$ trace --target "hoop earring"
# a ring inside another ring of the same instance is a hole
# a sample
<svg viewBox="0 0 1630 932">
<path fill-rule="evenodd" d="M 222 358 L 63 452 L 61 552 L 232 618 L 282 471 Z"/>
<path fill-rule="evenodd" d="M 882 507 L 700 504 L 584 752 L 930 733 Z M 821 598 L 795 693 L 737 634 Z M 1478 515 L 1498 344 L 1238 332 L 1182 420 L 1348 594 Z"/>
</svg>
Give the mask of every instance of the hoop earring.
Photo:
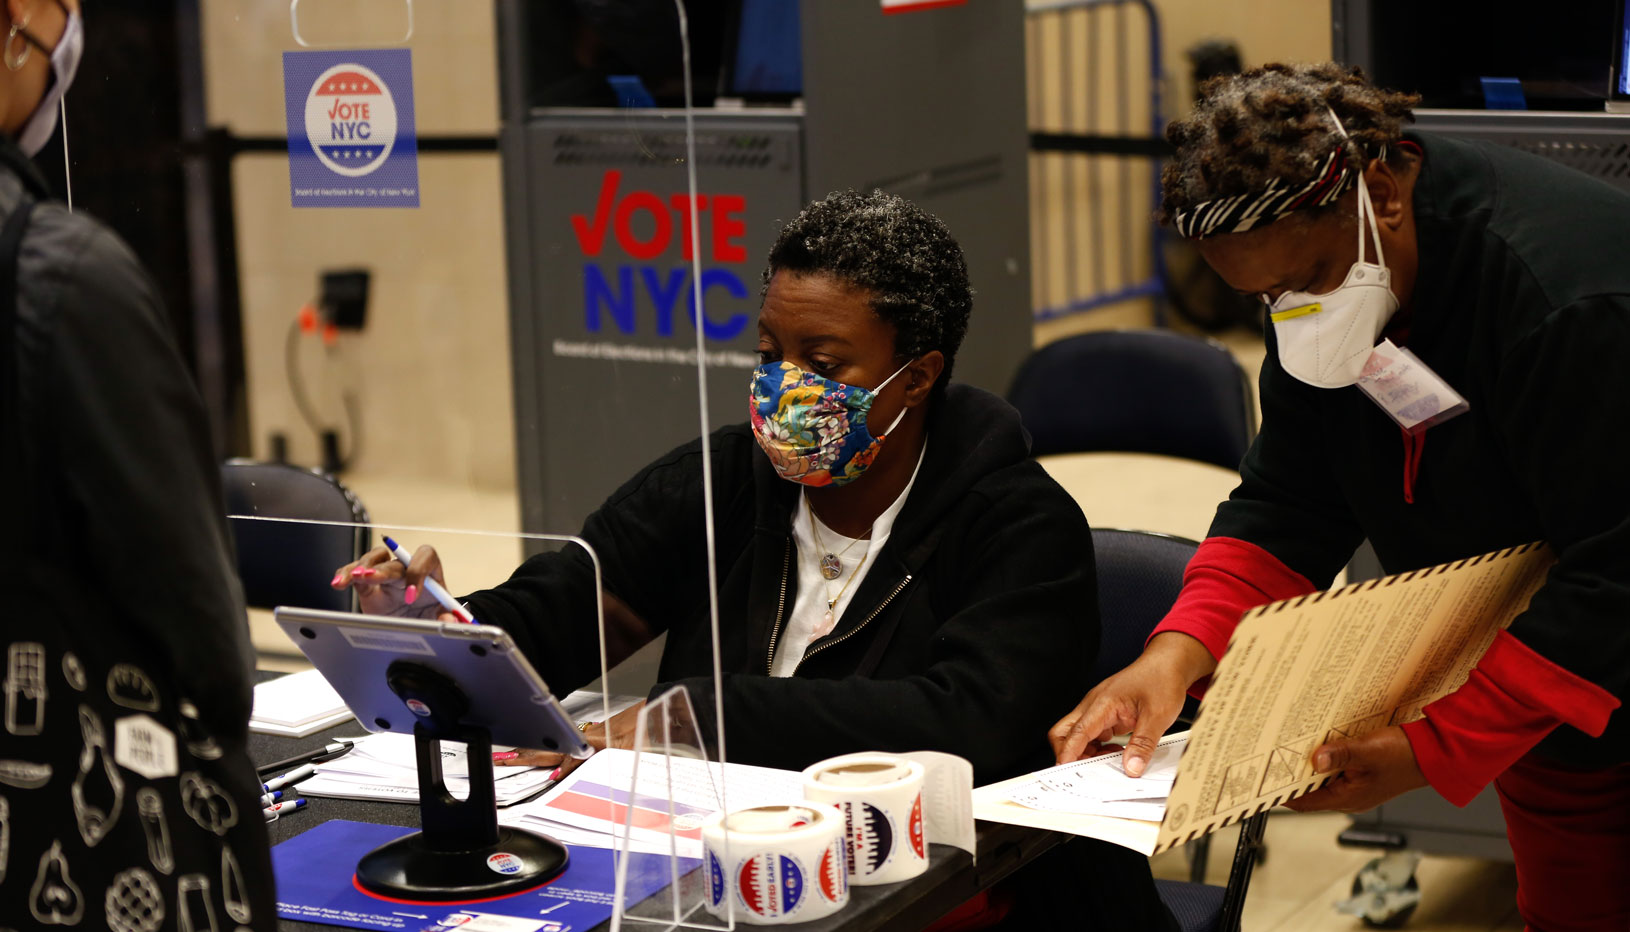
<svg viewBox="0 0 1630 932">
<path fill-rule="evenodd" d="M 11 26 L 5 41 L 3 60 L 7 69 L 13 72 L 19 71 L 26 63 L 32 54 L 32 47 L 24 36 L 21 54 L 17 54 L 13 50 L 20 33 L 27 28 L 31 19 L 31 15 L 25 17 L 21 23 L 15 23 Z"/>
</svg>

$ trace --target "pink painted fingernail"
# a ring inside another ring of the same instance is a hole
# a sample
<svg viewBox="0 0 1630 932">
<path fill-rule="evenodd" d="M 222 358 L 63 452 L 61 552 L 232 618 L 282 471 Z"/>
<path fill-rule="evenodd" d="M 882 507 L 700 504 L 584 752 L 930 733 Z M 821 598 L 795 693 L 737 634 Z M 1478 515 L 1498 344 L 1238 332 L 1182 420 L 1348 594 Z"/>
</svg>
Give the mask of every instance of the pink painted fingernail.
<svg viewBox="0 0 1630 932">
<path fill-rule="evenodd" d="M 561 775 L 562 769 L 561 767 L 556 767 L 550 774 L 548 780 L 555 781 L 559 779 Z"/>
<path fill-rule="evenodd" d="M 415 585 L 409 585 L 406 590 L 405 597 L 406 604 L 412 605 L 418 596 L 418 587 Z"/>
<path fill-rule="evenodd" d="M 336 587 L 342 585 L 345 580 L 345 576 L 344 571 L 339 571 L 335 576 L 331 582 L 331 586 Z"/>
<path fill-rule="evenodd" d="M 492 752 L 492 758 L 494 762 L 501 762 L 515 759 L 520 755 L 515 751 L 504 751 L 502 752 Z"/>
<path fill-rule="evenodd" d="M 372 568 L 368 567 L 360 567 L 353 570 L 352 573 L 355 576 L 370 576 L 375 575 L 376 571 Z"/>
</svg>

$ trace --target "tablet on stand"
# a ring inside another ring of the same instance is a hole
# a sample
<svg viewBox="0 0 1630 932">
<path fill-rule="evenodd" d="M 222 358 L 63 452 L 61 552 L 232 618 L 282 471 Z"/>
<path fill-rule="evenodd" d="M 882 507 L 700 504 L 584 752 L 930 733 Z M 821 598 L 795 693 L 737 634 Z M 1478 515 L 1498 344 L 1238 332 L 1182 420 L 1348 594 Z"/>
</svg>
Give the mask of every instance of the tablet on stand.
<svg viewBox="0 0 1630 932">
<path fill-rule="evenodd" d="M 497 824 L 491 748 L 494 742 L 584 757 L 592 752 L 548 688 L 505 631 L 497 627 L 283 607 L 274 611 L 276 621 L 340 694 L 365 729 L 411 734 L 415 736 L 422 830 L 375 849 L 358 862 L 356 877 L 362 889 L 380 896 L 415 901 L 440 902 L 501 897 L 543 885 L 566 870 L 568 855 L 564 846 L 546 836 Z M 441 770 L 440 741 L 466 744 L 471 794 L 458 801 L 447 790 Z"/>
</svg>

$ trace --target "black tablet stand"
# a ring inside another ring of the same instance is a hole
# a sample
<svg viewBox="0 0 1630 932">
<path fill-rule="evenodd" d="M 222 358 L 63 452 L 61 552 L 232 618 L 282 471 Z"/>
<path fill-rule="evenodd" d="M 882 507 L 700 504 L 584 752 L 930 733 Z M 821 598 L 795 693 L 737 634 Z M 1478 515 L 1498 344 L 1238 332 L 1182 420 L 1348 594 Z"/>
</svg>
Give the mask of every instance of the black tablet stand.
<svg viewBox="0 0 1630 932">
<path fill-rule="evenodd" d="M 544 836 L 497 824 L 490 731 L 462 721 L 470 706 L 467 697 L 451 678 L 420 664 L 398 660 L 387 669 L 387 683 L 418 719 L 414 729 L 420 801 L 421 830 L 381 846 L 364 856 L 357 865 L 356 880 L 364 890 L 385 897 L 415 901 L 442 902 L 500 897 L 545 884 L 566 870 L 568 854 L 563 845 Z M 446 739 L 466 744 L 470 791 L 469 798 L 459 801 L 448 792 L 443 777 L 439 743 Z"/>
</svg>

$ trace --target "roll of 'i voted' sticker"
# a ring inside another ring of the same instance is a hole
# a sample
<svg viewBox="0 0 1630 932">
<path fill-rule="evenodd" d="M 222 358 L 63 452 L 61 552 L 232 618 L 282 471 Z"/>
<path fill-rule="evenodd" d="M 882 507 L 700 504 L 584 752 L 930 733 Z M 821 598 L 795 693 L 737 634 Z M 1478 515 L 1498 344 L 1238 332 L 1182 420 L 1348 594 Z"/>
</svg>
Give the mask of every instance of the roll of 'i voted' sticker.
<svg viewBox="0 0 1630 932">
<path fill-rule="evenodd" d="M 823 807 L 795 806 L 762 806 L 710 817 L 702 828 L 706 876 L 706 904 L 709 911 L 722 918 L 732 912 L 738 923 L 769 925 L 794 923 L 829 917 L 848 903 L 849 895 L 843 823 L 836 813 Z"/>
<path fill-rule="evenodd" d="M 858 885 L 886 884 L 908 879 L 925 872 L 928 862 L 928 845 L 924 828 L 923 795 L 925 768 L 913 759 L 887 754 L 853 754 L 821 762 L 803 771 L 804 796 L 808 802 L 832 805 L 844 818 L 849 854 L 850 881 Z"/>
</svg>

